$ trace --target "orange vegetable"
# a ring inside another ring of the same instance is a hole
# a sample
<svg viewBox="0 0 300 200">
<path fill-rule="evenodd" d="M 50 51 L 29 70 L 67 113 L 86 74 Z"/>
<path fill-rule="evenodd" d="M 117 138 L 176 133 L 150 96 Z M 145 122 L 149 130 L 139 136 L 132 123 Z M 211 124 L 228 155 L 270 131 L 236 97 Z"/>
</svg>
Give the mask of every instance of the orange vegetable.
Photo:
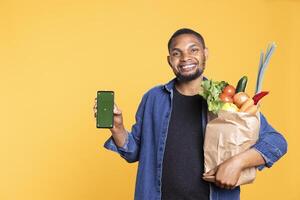
<svg viewBox="0 0 300 200">
<path fill-rule="evenodd" d="M 245 111 L 247 113 L 255 115 L 257 111 L 258 110 L 257 105 L 252 105 L 248 107 Z"/>
<path fill-rule="evenodd" d="M 242 105 L 240 109 L 240 112 L 245 112 L 247 108 L 248 108 L 253 105 L 254 105 L 254 102 L 252 98 L 248 98 L 248 100 L 243 104 Z"/>
<path fill-rule="evenodd" d="M 250 97 L 245 93 L 244 92 L 240 92 L 236 94 L 235 94 L 233 98 L 233 103 L 240 108 Z"/>
</svg>

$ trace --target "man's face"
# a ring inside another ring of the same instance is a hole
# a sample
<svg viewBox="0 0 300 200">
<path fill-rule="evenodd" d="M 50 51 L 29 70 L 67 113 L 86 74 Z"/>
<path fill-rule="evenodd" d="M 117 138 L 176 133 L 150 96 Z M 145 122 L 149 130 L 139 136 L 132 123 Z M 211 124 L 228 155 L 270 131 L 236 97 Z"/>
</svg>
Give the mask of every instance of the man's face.
<svg viewBox="0 0 300 200">
<path fill-rule="evenodd" d="M 205 62 L 207 58 L 208 54 L 208 50 L 202 46 L 201 42 L 197 38 L 197 37 L 191 34 L 183 34 L 174 38 L 171 45 L 170 50 L 170 54 L 168 57 L 168 62 L 177 78 L 180 81 L 187 82 L 195 79 L 201 76 L 204 70 L 205 66 Z"/>
</svg>

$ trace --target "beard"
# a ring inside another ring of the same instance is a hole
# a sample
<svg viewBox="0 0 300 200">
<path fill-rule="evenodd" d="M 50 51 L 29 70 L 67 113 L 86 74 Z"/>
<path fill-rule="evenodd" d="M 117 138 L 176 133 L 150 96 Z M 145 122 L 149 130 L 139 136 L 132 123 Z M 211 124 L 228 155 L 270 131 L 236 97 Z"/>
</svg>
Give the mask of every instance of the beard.
<svg viewBox="0 0 300 200">
<path fill-rule="evenodd" d="M 180 72 L 175 74 L 178 81 L 181 82 L 188 82 L 194 80 L 198 78 L 203 74 L 205 67 L 205 57 L 202 63 L 202 67 L 203 66 L 200 70 L 200 68 L 196 68 L 198 69 L 192 74 L 186 75 L 181 74 Z"/>
</svg>

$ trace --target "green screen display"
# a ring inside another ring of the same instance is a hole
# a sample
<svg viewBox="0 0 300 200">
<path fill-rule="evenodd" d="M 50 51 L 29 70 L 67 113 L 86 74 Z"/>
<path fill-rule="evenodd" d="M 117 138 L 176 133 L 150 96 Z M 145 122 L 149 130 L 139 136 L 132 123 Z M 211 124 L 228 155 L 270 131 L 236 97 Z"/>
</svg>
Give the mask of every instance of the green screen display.
<svg viewBox="0 0 300 200">
<path fill-rule="evenodd" d="M 114 92 L 112 91 L 98 91 L 97 94 L 97 128 L 112 128 L 113 126 L 113 117 L 114 99 Z"/>
</svg>

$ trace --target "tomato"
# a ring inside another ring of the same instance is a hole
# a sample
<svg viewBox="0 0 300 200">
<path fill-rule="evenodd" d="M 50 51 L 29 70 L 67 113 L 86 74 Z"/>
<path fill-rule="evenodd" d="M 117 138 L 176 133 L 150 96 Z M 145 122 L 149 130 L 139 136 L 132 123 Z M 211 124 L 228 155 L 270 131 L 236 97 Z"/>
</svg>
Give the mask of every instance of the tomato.
<svg viewBox="0 0 300 200">
<path fill-rule="evenodd" d="M 223 89 L 222 93 L 226 94 L 227 96 L 232 97 L 235 93 L 235 89 L 232 85 L 228 85 Z"/>
<path fill-rule="evenodd" d="M 232 103 L 233 101 L 233 99 L 229 96 L 224 93 L 222 93 L 219 95 L 219 99 L 220 98 L 222 102 L 228 103 Z"/>
</svg>

